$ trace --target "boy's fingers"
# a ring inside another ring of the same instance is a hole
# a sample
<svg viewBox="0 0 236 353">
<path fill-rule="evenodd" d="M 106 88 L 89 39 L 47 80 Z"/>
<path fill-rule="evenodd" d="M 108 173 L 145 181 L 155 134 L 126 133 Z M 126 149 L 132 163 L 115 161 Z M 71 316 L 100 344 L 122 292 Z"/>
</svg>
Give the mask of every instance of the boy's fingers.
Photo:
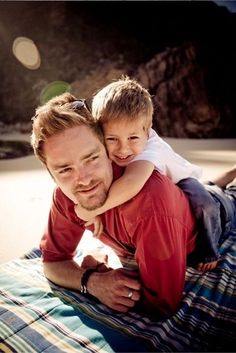
<svg viewBox="0 0 236 353">
<path fill-rule="evenodd" d="M 91 221 L 88 221 L 83 225 L 88 226 L 89 226 L 93 224 L 95 224 L 93 220 L 89 220 Z"/>
<path fill-rule="evenodd" d="M 94 224 L 94 229 L 93 236 L 97 238 L 99 238 L 99 237 L 101 234 L 103 230 L 103 225 L 101 221 L 99 220 L 100 221 L 95 221 Z"/>
<path fill-rule="evenodd" d="M 99 223 L 95 222 L 94 225 L 94 229 L 93 233 L 94 237 L 98 237 L 99 233 Z"/>
<path fill-rule="evenodd" d="M 103 226 L 102 222 L 100 222 L 99 227 L 97 234 L 97 237 L 99 237 L 103 231 Z"/>
</svg>

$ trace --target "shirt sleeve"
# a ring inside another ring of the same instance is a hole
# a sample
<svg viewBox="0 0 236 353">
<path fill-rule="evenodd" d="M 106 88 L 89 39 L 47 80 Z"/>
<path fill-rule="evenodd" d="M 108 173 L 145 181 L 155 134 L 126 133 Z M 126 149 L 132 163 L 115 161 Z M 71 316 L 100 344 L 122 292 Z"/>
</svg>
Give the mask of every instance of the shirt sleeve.
<svg viewBox="0 0 236 353">
<path fill-rule="evenodd" d="M 147 143 L 146 143 L 144 151 L 138 155 L 133 159 L 131 163 L 137 160 L 145 160 L 149 161 L 154 164 L 155 169 L 159 171 L 162 174 L 167 176 L 175 183 L 181 180 L 186 178 L 191 177 L 199 179 L 202 175 L 202 171 L 200 167 L 191 163 L 176 153 L 174 151 L 169 144 L 168 144 L 161 138 L 158 135 L 153 129 L 150 129 L 149 136 Z"/>
<path fill-rule="evenodd" d="M 43 262 L 49 262 L 71 260 L 75 255 L 78 244 L 82 237 L 84 230 L 83 224 L 84 222 L 78 219 L 74 211 L 74 206 L 73 202 L 66 197 L 59 188 L 56 188 L 53 195 L 53 200 L 48 219 L 48 224 L 46 228 L 43 236 L 40 243 L 40 247 L 42 252 Z"/>
</svg>

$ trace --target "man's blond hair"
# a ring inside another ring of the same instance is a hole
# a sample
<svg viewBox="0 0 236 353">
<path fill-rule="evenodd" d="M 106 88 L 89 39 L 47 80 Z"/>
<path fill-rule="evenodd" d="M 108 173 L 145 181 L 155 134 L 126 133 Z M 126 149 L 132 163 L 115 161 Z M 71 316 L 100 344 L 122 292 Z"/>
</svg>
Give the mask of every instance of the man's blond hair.
<svg viewBox="0 0 236 353">
<path fill-rule="evenodd" d="M 119 79 L 109 84 L 102 89 L 93 97 L 92 104 L 92 114 L 101 124 L 123 118 L 134 120 L 142 118 L 144 119 L 144 126 L 146 129 L 152 126 L 153 108 L 152 98 L 147 89 L 143 87 L 134 79 L 132 79 L 127 76 L 124 76 Z"/>
<path fill-rule="evenodd" d="M 31 144 L 35 154 L 40 160 L 40 161 L 46 165 L 46 158 L 43 146 L 45 141 L 49 138 L 70 128 L 82 125 L 88 126 L 103 144 L 103 135 L 101 130 L 98 125 L 97 121 L 94 119 L 87 106 L 84 100 L 79 100 L 69 93 L 65 93 L 56 97 L 55 97 L 42 106 L 39 106 L 36 110 L 35 116 L 32 119 L 33 122 L 32 127 Z"/>
</svg>

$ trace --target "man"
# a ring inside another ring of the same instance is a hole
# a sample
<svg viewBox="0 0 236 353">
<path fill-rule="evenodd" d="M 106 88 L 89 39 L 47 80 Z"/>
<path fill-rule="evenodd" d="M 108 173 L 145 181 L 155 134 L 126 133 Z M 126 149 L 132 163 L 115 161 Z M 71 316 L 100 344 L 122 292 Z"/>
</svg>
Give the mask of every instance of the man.
<svg viewBox="0 0 236 353">
<path fill-rule="evenodd" d="M 114 168 L 108 158 L 103 143 L 102 133 L 87 108 L 84 102 L 67 93 L 53 99 L 43 106 L 37 109 L 33 124 L 32 145 L 36 154 L 46 167 L 58 186 L 55 190 L 47 227 L 41 242 L 45 275 L 50 280 L 59 285 L 76 290 L 87 292 L 112 309 L 125 313 L 137 303 L 139 307 L 165 315 L 170 315 L 176 311 L 180 302 L 184 284 L 186 265 L 186 258 L 195 248 L 196 224 L 187 199 L 183 192 L 166 177 L 154 172 L 138 195 L 131 200 L 103 214 L 102 219 L 104 230 L 100 239 L 115 250 L 118 255 L 124 257 L 134 257 L 138 265 L 139 277 L 134 276 L 129 270 L 120 269 L 105 271 L 94 267 L 87 269 L 80 267 L 73 259 L 76 249 L 85 229 L 85 223 L 76 216 L 73 206 L 78 203 L 89 211 L 104 205 L 112 181 L 122 175 L 122 168 Z"/>
</svg>

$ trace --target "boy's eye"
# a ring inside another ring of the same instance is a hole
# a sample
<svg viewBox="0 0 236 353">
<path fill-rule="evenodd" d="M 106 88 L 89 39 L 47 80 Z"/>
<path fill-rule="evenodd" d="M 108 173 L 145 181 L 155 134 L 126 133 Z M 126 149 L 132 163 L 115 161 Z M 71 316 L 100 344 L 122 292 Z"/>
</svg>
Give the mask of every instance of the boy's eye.
<svg viewBox="0 0 236 353">
<path fill-rule="evenodd" d="M 137 136 L 130 136 L 129 139 L 131 140 L 135 140 L 140 138 Z"/>
<path fill-rule="evenodd" d="M 106 140 L 108 142 L 115 142 L 117 139 L 113 137 L 107 137 Z"/>
</svg>

